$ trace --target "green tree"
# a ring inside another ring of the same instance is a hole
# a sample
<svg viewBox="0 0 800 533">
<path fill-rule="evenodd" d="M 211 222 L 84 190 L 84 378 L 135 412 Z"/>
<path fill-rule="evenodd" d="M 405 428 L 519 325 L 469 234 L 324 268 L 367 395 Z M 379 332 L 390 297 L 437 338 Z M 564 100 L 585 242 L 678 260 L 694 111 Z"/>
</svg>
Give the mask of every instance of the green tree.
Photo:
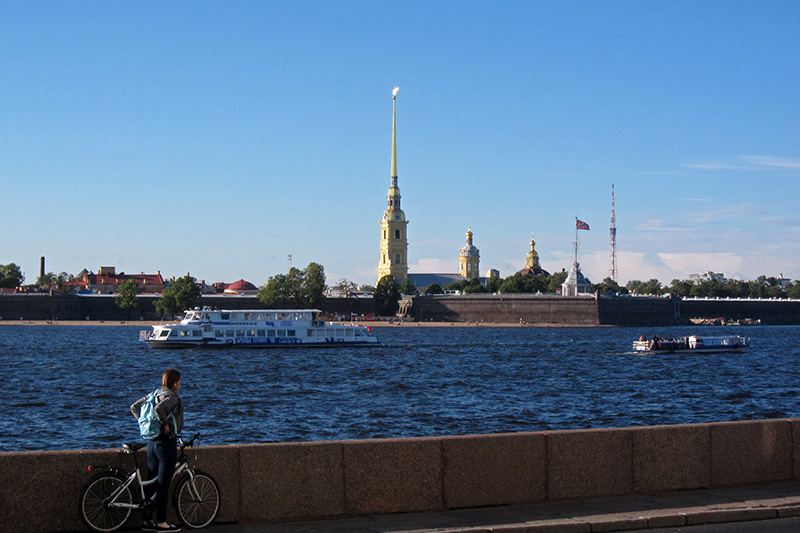
<svg viewBox="0 0 800 533">
<path fill-rule="evenodd" d="M 484 293 L 488 292 L 486 288 L 481 284 L 479 278 L 473 278 L 465 285 L 463 291 L 467 294 Z"/>
<path fill-rule="evenodd" d="M 114 297 L 114 303 L 122 310 L 127 310 L 127 317 L 129 321 L 133 309 L 139 305 L 139 300 L 137 295 L 140 291 L 139 283 L 132 279 L 128 279 L 121 283 L 118 288 L 118 295 Z"/>
<path fill-rule="evenodd" d="M 0 288 L 15 288 L 21 286 L 24 280 L 24 276 L 19 266 L 13 263 L 10 263 L 6 265 L 0 265 Z"/>
<path fill-rule="evenodd" d="M 57 281 L 55 273 L 49 272 L 39 276 L 36 281 L 36 285 L 40 288 L 45 290 L 54 289 Z"/>
<path fill-rule="evenodd" d="M 386 275 L 379 280 L 373 295 L 373 303 L 377 314 L 381 316 L 395 316 L 399 307 L 398 303 L 401 297 L 398 285 L 392 275 Z"/>
<path fill-rule="evenodd" d="M 284 274 L 278 274 L 269 278 L 267 282 L 258 293 L 257 298 L 259 301 L 269 308 L 273 308 L 280 303 L 280 307 L 286 308 L 288 300 L 290 300 L 292 295 L 290 294 L 288 285 L 286 280 L 287 276 Z"/>
<path fill-rule="evenodd" d="M 356 283 L 343 278 L 339 280 L 337 284 L 330 288 L 341 293 L 347 298 L 354 293 L 358 291 L 358 286 Z"/>
<path fill-rule="evenodd" d="M 800 281 L 796 281 L 789 285 L 786 290 L 788 297 L 792 299 L 800 299 Z"/>
<path fill-rule="evenodd" d="M 498 292 L 503 280 L 502 278 L 498 277 L 492 277 L 487 280 L 486 288 L 487 292 L 494 293 Z"/>
<path fill-rule="evenodd" d="M 617 282 L 613 280 L 609 277 L 606 277 L 601 283 L 595 284 L 590 285 L 590 292 L 598 292 L 602 294 L 615 293 L 619 293 L 623 291 L 628 292 L 620 286 Z"/>
<path fill-rule="evenodd" d="M 174 316 L 192 307 L 195 301 L 201 294 L 201 290 L 194 277 L 187 275 L 177 279 L 163 290 L 162 297 L 157 300 L 154 305 L 157 311 L 164 315 Z"/>
<path fill-rule="evenodd" d="M 359 288 L 360 291 L 372 294 L 375 290 L 375 287 L 371 285 L 367 284 L 362 284 Z"/>
<path fill-rule="evenodd" d="M 442 294 L 445 292 L 444 291 L 441 286 L 437 283 L 433 283 L 426 289 L 425 294 L 428 295 Z"/>
<path fill-rule="evenodd" d="M 280 274 L 270 277 L 265 285 L 259 292 L 257 299 L 266 306 L 273 308 L 277 306 L 286 308 L 292 305 L 300 307 L 317 307 L 323 299 L 326 290 L 324 269 L 320 264 L 312 262 L 302 271 L 294 267 L 290 268 L 287 274 Z"/>
<path fill-rule="evenodd" d="M 525 274 L 517 273 L 502 280 L 499 286 L 500 293 L 527 293 L 548 292 L 549 280 L 544 274 Z"/>
<path fill-rule="evenodd" d="M 694 286 L 694 282 L 690 280 L 685 280 L 673 279 L 669 291 L 670 293 L 676 296 L 683 298 L 690 296 L 692 287 Z"/>
<path fill-rule="evenodd" d="M 398 287 L 399 292 L 403 295 L 410 295 L 415 296 L 419 294 L 418 290 L 413 283 L 409 279 L 405 279 L 401 281 Z"/>
<path fill-rule="evenodd" d="M 313 308 L 318 307 L 324 299 L 324 295 L 326 288 L 326 277 L 324 271 L 324 267 L 320 264 L 311 261 L 302 273 L 302 287 L 301 292 L 303 303 L 308 305 Z"/>
<path fill-rule="evenodd" d="M 568 274 L 566 271 L 562 271 L 552 274 L 549 278 L 547 288 L 547 292 L 551 293 L 555 293 L 561 288 L 562 284 L 566 281 Z"/>
</svg>

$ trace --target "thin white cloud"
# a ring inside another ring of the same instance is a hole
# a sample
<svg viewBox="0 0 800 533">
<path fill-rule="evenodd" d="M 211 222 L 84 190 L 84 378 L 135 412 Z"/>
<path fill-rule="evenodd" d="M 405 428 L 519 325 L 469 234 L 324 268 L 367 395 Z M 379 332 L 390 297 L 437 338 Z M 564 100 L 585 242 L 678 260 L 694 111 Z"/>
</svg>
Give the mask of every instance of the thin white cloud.
<svg viewBox="0 0 800 533">
<path fill-rule="evenodd" d="M 457 261 L 448 260 L 444 260 L 436 258 L 421 258 L 418 262 L 409 264 L 409 272 L 416 273 L 453 273 L 458 272 L 458 266 Z"/>
<path fill-rule="evenodd" d="M 724 170 L 745 170 L 768 171 L 785 171 L 800 172 L 800 158 L 783 158 L 771 156 L 757 155 L 740 155 L 732 158 L 724 159 L 715 159 L 704 161 L 684 164 L 683 167 L 711 171 Z"/>
</svg>

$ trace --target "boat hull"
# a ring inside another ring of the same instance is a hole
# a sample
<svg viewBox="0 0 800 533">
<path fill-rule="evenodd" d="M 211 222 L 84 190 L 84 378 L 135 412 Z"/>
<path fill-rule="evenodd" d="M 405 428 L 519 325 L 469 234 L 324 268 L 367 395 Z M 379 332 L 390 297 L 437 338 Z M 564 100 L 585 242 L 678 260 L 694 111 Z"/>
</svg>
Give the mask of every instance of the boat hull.
<svg viewBox="0 0 800 533">
<path fill-rule="evenodd" d="M 635 353 L 663 354 L 676 353 L 731 353 L 742 352 L 749 347 L 749 339 L 744 337 L 736 336 L 710 337 L 692 336 L 673 339 L 660 339 L 646 340 L 642 339 L 634 342 L 632 348 Z"/>
<path fill-rule="evenodd" d="M 375 340 L 352 342 L 345 341 L 299 342 L 242 342 L 242 343 L 230 342 L 175 341 L 148 340 L 142 341 L 149 347 L 153 349 L 175 349 L 198 348 L 239 348 L 262 349 L 287 348 L 326 347 L 346 347 L 377 346 L 381 344 L 375 337 Z"/>
</svg>

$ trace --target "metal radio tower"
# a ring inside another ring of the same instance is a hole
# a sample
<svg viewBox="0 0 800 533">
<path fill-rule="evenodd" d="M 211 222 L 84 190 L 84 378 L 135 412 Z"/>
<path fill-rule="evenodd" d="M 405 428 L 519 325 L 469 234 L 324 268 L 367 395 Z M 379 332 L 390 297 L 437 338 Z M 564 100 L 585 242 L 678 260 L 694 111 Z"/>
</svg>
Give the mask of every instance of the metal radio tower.
<svg viewBox="0 0 800 533">
<path fill-rule="evenodd" d="M 616 242 L 615 204 L 614 185 L 612 181 L 611 210 L 610 235 L 611 255 L 611 263 L 610 272 L 612 281 L 617 282 L 617 265 Z"/>
</svg>

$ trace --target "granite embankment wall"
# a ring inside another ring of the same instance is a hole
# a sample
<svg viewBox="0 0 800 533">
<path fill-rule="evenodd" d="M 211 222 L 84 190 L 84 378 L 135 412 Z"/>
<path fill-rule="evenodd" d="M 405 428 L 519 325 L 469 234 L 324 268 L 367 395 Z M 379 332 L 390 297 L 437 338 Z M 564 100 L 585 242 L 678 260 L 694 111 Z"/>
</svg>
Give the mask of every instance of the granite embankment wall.
<svg viewBox="0 0 800 533">
<path fill-rule="evenodd" d="M 219 522 L 274 522 L 321 518 L 465 508 L 688 489 L 742 485 L 800 479 L 800 418 L 686 425 L 382 440 L 215 446 L 201 448 L 197 467 L 215 476 L 223 492 Z M 3 529 L 19 532 L 62 532 L 82 530 L 77 504 L 81 484 L 87 479 L 86 464 L 131 465 L 132 459 L 116 450 L 61 451 L 0 453 L 0 507 L 4 514 Z M 129 526 L 139 526 L 138 517 L 132 517 Z"/>
</svg>

